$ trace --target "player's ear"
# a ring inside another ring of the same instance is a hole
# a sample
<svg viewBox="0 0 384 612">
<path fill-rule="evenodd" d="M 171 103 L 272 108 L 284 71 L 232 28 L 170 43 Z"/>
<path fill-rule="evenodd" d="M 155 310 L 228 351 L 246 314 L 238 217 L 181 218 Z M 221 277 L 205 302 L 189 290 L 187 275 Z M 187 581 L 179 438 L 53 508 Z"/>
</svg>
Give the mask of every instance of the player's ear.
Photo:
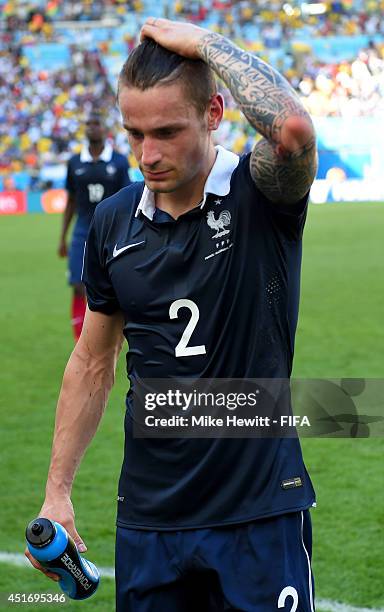
<svg viewBox="0 0 384 612">
<path fill-rule="evenodd" d="M 217 130 L 219 126 L 223 116 L 224 108 L 224 100 L 221 94 L 217 93 L 212 96 L 209 102 L 208 111 L 208 129 L 212 131 Z"/>
</svg>

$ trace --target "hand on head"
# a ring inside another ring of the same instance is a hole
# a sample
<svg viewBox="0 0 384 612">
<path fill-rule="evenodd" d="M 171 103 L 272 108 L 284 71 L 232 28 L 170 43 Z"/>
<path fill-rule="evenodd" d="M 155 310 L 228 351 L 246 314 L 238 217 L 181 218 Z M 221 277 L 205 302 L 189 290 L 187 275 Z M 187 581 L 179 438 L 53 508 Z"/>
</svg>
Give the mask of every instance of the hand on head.
<svg viewBox="0 0 384 612">
<path fill-rule="evenodd" d="M 185 22 L 178 22 L 160 18 L 149 17 L 144 24 L 140 33 L 140 39 L 141 43 L 145 38 L 150 38 L 167 49 L 190 59 L 202 59 L 198 49 L 201 41 L 204 37 L 211 33 L 207 30 Z"/>
</svg>

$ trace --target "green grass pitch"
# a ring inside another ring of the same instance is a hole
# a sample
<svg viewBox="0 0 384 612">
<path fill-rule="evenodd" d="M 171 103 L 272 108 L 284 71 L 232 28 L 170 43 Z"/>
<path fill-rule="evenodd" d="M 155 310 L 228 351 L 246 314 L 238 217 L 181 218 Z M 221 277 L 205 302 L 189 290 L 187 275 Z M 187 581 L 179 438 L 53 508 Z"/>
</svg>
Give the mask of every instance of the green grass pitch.
<svg viewBox="0 0 384 612">
<path fill-rule="evenodd" d="M 23 552 L 25 526 L 37 513 L 41 505 L 49 458 L 56 399 L 64 367 L 73 345 L 69 322 L 69 291 L 66 285 L 65 262 L 56 256 L 60 217 L 46 215 L 1 217 L 1 371 L 1 507 L 0 551 Z M 383 264 L 384 206 L 379 204 L 340 204 L 324 206 L 311 206 L 305 232 L 300 316 L 297 337 L 294 375 L 298 377 L 384 377 L 384 311 Z M 314 567 L 317 596 L 363 607 L 384 606 L 382 537 L 383 519 L 383 439 L 373 438 L 356 440 L 307 439 L 303 440 L 304 456 L 318 493 L 318 506 L 312 513 L 314 529 Z M 73 497 L 77 518 L 77 527 L 87 543 L 89 558 L 99 566 L 113 566 L 115 499 L 123 447 L 122 438 L 125 392 L 127 384 L 121 357 L 116 383 L 101 427 L 85 458 L 75 484 Z M 36 572 L 0 563 L 0 610 L 11 610 L 14 606 L 5 603 L 5 593 L 54 591 L 56 587 Z M 108 612 L 114 609 L 114 586 L 111 580 L 104 579 L 96 596 L 88 601 L 67 604 L 63 609 Z M 58 606 L 31 606 L 26 604 L 21 608 L 30 610 L 59 610 Z"/>
</svg>

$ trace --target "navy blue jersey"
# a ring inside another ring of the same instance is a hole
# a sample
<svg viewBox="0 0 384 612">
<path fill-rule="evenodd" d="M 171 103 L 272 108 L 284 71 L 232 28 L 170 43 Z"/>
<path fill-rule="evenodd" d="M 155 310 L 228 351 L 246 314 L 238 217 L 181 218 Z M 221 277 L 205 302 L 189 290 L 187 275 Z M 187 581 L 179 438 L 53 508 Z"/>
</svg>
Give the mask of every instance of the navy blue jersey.
<svg viewBox="0 0 384 612">
<path fill-rule="evenodd" d="M 83 149 L 81 153 L 73 156 L 68 163 L 67 175 L 65 189 L 75 196 L 76 212 L 78 216 L 77 223 L 79 227 L 88 228 L 96 206 L 100 201 L 112 195 L 124 187 L 128 186 L 131 182 L 128 174 L 129 166 L 126 158 L 112 149 L 111 145 L 106 145 L 97 161 L 93 160 L 87 148 Z"/>
<path fill-rule="evenodd" d="M 202 204 L 175 219 L 155 207 L 152 193 L 141 183 L 133 184 L 98 206 L 88 235 L 83 278 L 87 290 L 89 309 L 109 314 L 121 309 L 125 318 L 124 332 L 128 341 L 127 367 L 132 386 L 138 378 L 194 377 L 199 378 L 288 378 L 291 372 L 298 311 L 301 256 L 301 240 L 307 209 L 307 197 L 293 206 L 280 208 L 268 201 L 256 187 L 249 170 L 249 155 L 240 158 L 218 146 L 217 159 L 207 180 Z M 314 503 L 314 492 L 303 463 L 299 441 L 294 439 L 133 439 L 130 393 L 127 397 L 125 456 L 119 486 L 118 525 L 138 528 L 177 529 L 235 523 L 306 508 Z M 303 487 L 282 489 L 282 480 L 300 476 Z M 188 337 L 184 333 L 190 321 Z"/>
</svg>

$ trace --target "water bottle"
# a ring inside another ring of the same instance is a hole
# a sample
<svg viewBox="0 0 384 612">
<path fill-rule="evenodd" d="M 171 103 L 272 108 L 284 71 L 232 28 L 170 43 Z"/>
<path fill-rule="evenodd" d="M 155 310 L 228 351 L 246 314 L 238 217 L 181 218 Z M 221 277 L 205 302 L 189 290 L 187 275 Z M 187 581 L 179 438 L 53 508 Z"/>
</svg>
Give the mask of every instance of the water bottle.
<svg viewBox="0 0 384 612">
<path fill-rule="evenodd" d="M 82 600 L 91 596 L 97 589 L 100 579 L 99 571 L 94 564 L 79 555 L 75 543 L 64 527 L 58 523 L 45 518 L 37 518 L 29 523 L 26 529 L 26 538 L 29 551 L 40 563 L 43 567 L 60 576 L 59 584 L 64 593 L 70 598 Z"/>
</svg>

